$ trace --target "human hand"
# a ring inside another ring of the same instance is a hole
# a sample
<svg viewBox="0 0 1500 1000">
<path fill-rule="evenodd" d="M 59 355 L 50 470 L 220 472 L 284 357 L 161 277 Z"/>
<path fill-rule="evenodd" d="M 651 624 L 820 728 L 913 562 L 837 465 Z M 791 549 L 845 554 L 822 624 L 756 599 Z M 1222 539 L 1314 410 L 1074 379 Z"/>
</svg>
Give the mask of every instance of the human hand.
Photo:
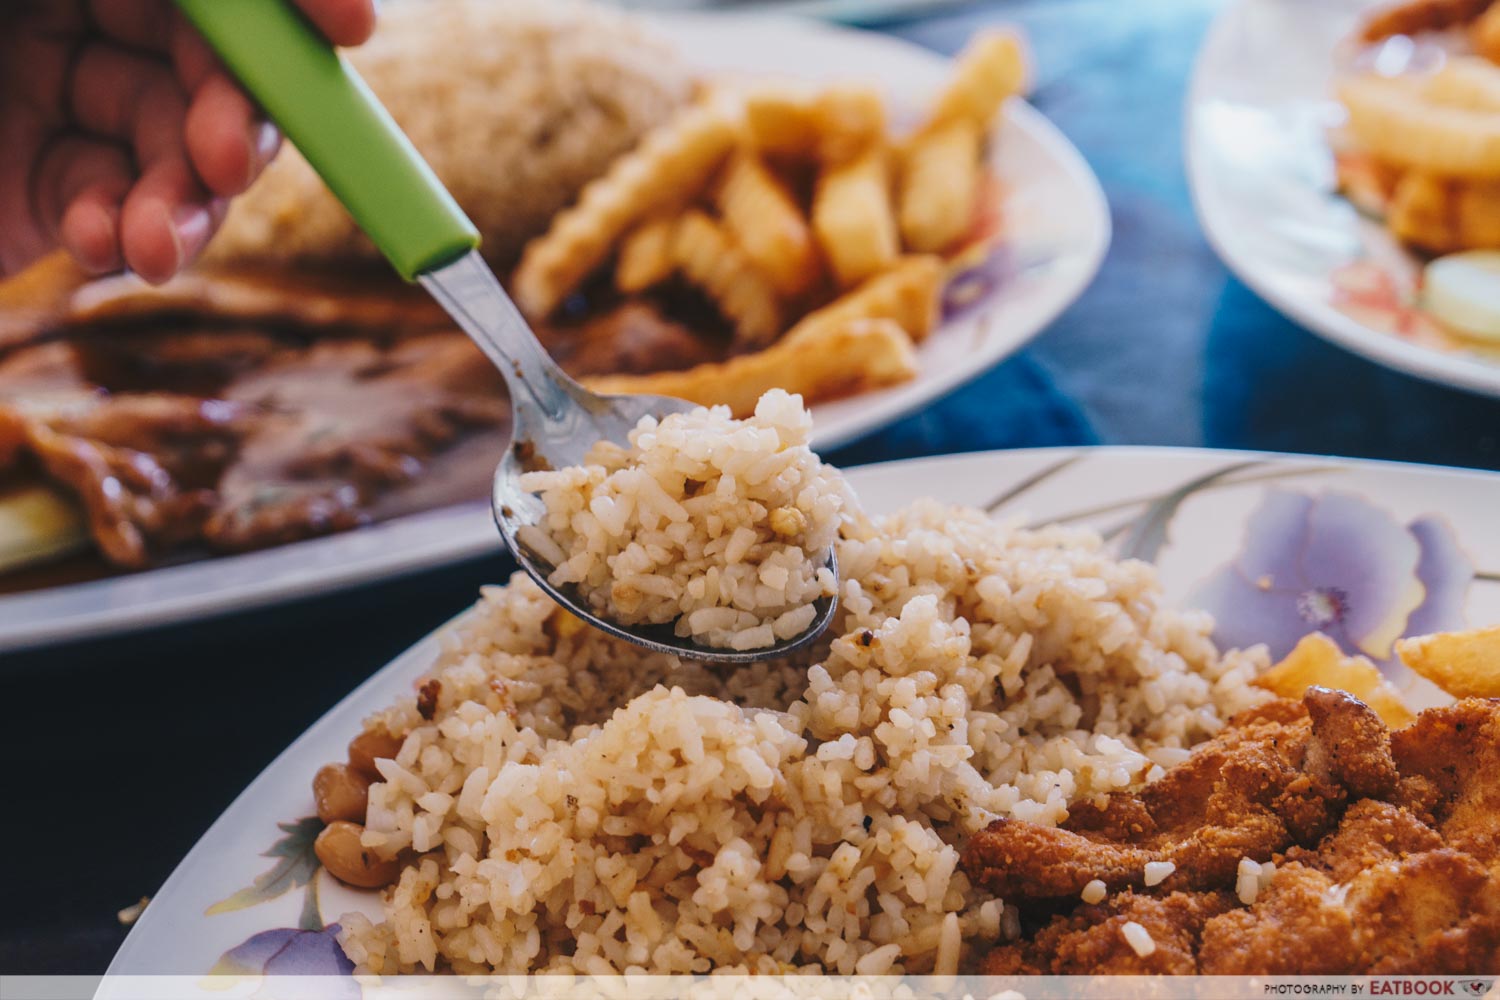
<svg viewBox="0 0 1500 1000">
<path fill-rule="evenodd" d="M 205 42 L 167 0 L 0 0 L 0 276 L 10 275 L 60 245 L 90 273 L 104 273 L 126 267 L 152 283 L 165 282 L 201 252 L 222 219 L 229 198 L 245 190 L 275 154 L 281 137 L 230 77 Z M 294 0 L 334 45 L 358 45 L 373 32 L 376 0 Z"/>
</svg>

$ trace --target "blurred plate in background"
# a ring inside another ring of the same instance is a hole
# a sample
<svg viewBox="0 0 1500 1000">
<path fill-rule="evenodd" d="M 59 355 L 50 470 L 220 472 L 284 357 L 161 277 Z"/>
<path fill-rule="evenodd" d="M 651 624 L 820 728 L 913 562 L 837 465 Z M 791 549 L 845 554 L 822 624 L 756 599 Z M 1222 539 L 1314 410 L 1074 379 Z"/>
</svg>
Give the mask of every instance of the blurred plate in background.
<svg viewBox="0 0 1500 1000">
<path fill-rule="evenodd" d="M 1336 68 L 1351 55 L 1347 41 L 1376 0 L 1236 0 L 1216 19 L 1200 54 L 1189 94 L 1186 147 L 1188 173 L 1199 218 L 1212 245 L 1237 276 L 1285 315 L 1330 341 L 1388 367 L 1437 382 L 1500 397 L 1500 356 L 1447 334 L 1421 311 L 1416 301 L 1422 261 L 1399 245 L 1380 221 L 1361 214 L 1338 193 L 1328 133 L 1343 121 L 1343 110 L 1331 95 Z"/>
<path fill-rule="evenodd" d="M 814 447 L 826 451 L 891 423 L 987 371 L 1030 341 L 1082 292 L 1097 270 L 1109 242 L 1110 220 L 1102 189 L 1080 154 L 1050 122 L 1024 102 L 1012 101 L 988 163 L 1003 185 L 1002 236 L 989 252 L 951 281 L 944 321 L 917 349 L 919 374 L 908 383 L 814 405 Z M 402 517 L 342 534 L 100 580 L 0 597 L 0 652 L 134 630 L 288 601 L 426 569 L 496 551 L 500 546 L 487 503 L 475 502 Z M 947 78 L 948 60 L 904 41 L 792 19 L 676 14 L 653 21 L 690 61 L 713 73 L 827 80 L 865 79 L 881 85 L 897 105 L 917 105 Z"/>
</svg>

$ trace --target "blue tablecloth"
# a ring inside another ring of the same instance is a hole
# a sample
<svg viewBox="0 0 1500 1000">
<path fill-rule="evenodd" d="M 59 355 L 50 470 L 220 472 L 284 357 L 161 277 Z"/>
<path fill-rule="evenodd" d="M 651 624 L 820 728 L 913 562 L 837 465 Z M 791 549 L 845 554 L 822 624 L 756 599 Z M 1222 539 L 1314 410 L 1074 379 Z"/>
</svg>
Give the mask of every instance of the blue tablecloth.
<svg viewBox="0 0 1500 1000">
<path fill-rule="evenodd" d="M 1283 320 L 1226 273 L 1206 244 L 1193 217 L 1181 162 L 1181 107 L 1195 50 L 1217 4 L 1192 0 L 1013 0 L 884 28 L 948 54 L 987 22 L 1018 22 L 1030 32 L 1041 68 L 1034 101 L 1078 145 L 1101 177 L 1113 207 L 1115 240 L 1098 281 L 1026 351 L 936 405 L 830 457 L 841 464 L 977 449 L 1099 443 L 1194 445 L 1329 453 L 1495 467 L 1500 404 L 1391 373 L 1336 349 Z M 506 572 L 500 559 L 483 559 L 406 579 L 203 625 L 19 656 L 0 664 L 0 696 L 8 710 L 2 747 L 17 779 L 4 835 L 8 905 L 0 916 L 0 972 L 101 972 L 123 936 L 114 912 L 155 889 L 221 810 L 282 748 L 363 678 L 471 600 L 479 585 Z"/>
</svg>

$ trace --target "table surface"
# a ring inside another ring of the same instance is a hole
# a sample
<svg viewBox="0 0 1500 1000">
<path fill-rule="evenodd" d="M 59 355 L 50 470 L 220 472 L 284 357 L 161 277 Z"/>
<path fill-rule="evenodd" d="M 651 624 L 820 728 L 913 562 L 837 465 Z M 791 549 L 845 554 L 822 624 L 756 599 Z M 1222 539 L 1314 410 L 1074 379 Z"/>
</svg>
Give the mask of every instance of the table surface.
<svg viewBox="0 0 1500 1000">
<path fill-rule="evenodd" d="M 1009 0 L 885 26 L 881 29 L 949 54 L 985 23 L 1018 22 L 1030 33 L 1040 70 L 1034 101 L 1079 147 L 1102 179 L 1114 213 L 1115 241 L 1096 283 L 1030 349 L 922 413 L 829 457 L 841 465 L 957 451 L 1092 443 L 1185 445 L 1336 454 L 1495 468 L 1500 403 L 1420 382 L 1344 353 L 1283 319 L 1226 272 L 1206 243 L 1192 213 L 1181 160 L 1181 109 L 1195 51 L 1219 3 L 1196 0 Z M 279 751 L 362 679 L 471 600 L 480 584 L 501 578 L 508 568 L 494 557 L 272 611 L 128 638 L 8 657 L 0 667 L 5 757 L 16 775 L 4 830 L 8 904 L 0 916 L 0 973 L 101 972 L 124 936 L 115 911 L 153 892 L 217 815 Z"/>
</svg>

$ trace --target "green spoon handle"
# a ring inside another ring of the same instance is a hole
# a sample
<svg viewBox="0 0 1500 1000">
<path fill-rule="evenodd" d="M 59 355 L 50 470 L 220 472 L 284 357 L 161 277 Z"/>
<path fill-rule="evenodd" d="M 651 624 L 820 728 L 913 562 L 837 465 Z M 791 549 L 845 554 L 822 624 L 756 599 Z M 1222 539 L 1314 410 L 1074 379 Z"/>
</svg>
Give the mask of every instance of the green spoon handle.
<svg viewBox="0 0 1500 1000">
<path fill-rule="evenodd" d="M 176 0 L 178 7 L 207 39 L 232 73 L 309 162 L 393 266 L 406 280 L 453 260 L 480 244 L 477 230 L 362 79 L 289 0 Z"/>
</svg>

